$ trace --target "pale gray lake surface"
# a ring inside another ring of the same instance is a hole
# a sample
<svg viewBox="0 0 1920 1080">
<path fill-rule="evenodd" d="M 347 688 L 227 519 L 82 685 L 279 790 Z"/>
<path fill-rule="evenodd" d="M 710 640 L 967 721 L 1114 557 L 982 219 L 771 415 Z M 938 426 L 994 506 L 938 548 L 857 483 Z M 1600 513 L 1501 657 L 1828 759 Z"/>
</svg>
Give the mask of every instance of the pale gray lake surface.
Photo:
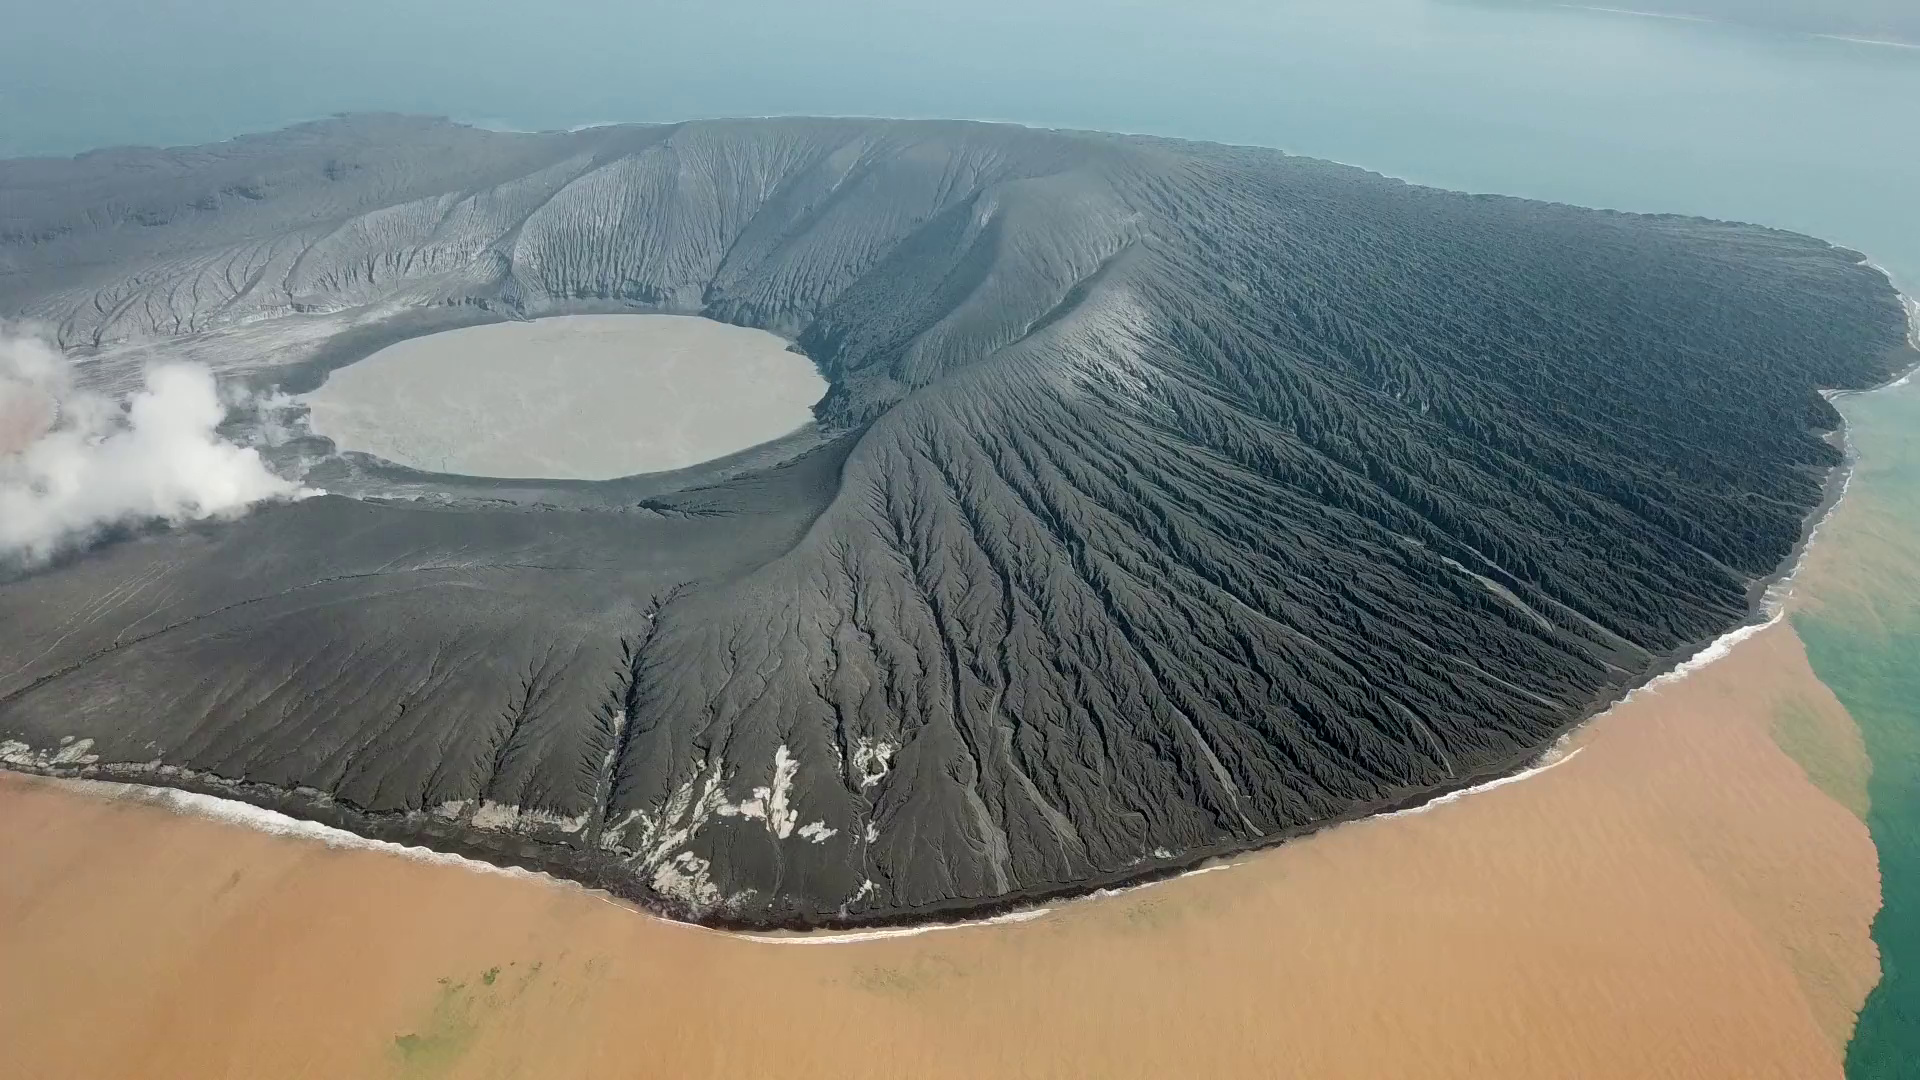
<svg viewBox="0 0 1920 1080">
<path fill-rule="evenodd" d="M 685 315 L 574 315 L 468 327 L 401 341 L 332 373 L 321 387 L 306 397 L 312 430 L 347 450 L 358 450 L 425 471 L 492 477 L 603 479 L 689 467 L 790 433 L 812 420 L 810 408 L 828 387 L 811 361 L 771 333 Z"/>
</svg>

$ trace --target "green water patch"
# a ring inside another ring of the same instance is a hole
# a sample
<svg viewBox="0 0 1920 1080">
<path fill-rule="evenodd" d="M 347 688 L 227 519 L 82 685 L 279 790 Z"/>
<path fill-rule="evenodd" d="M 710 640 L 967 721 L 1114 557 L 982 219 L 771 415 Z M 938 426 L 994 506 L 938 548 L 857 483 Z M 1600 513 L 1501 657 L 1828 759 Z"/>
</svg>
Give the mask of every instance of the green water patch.
<svg viewBox="0 0 1920 1080">
<path fill-rule="evenodd" d="M 1837 693 L 1861 729 L 1873 770 L 1868 786 L 1870 808 L 1866 818 L 1880 859 L 1883 905 L 1874 922 L 1873 935 L 1879 949 L 1883 976 L 1864 1006 L 1847 1057 L 1847 1076 L 1856 1080 L 1911 1078 L 1920 1059 L 1920 662 L 1920 618 L 1865 633 L 1825 614 L 1795 620 L 1816 673 Z"/>
<path fill-rule="evenodd" d="M 1847 499 L 1824 534 L 1804 592 L 1812 603 L 1792 617 L 1816 675 L 1835 693 L 1859 727 L 1871 764 L 1866 819 L 1880 859 L 1883 905 L 1873 925 L 1883 975 L 1862 1009 L 1847 1055 L 1846 1075 L 1853 1080 L 1912 1078 L 1920 1058 L 1920 386 L 1844 401 L 1859 464 Z"/>
<path fill-rule="evenodd" d="M 541 965 L 537 963 L 523 968 L 516 964 L 505 970 L 497 966 L 466 978 L 443 977 L 438 982 L 438 990 L 427 1014 L 415 1029 L 393 1036 L 390 1055 L 398 1076 L 423 1079 L 444 1074 L 465 1057 L 483 1026 L 502 1008 L 516 1001 L 540 975 Z"/>
<path fill-rule="evenodd" d="M 430 1076 L 439 1073 L 464 1056 L 477 1029 L 475 996 L 470 990 L 467 982 L 443 978 L 432 1009 L 426 1021 L 416 1030 L 396 1035 L 393 1040 L 393 1055 L 404 1076 Z"/>
<path fill-rule="evenodd" d="M 1788 696 L 1776 704 L 1770 733 L 1775 743 L 1801 766 L 1809 779 L 1826 794 L 1863 820 L 1868 816 L 1870 805 L 1866 779 L 1856 759 L 1849 756 L 1844 745 L 1837 745 L 1833 733 L 1814 704 L 1798 696 Z"/>
</svg>

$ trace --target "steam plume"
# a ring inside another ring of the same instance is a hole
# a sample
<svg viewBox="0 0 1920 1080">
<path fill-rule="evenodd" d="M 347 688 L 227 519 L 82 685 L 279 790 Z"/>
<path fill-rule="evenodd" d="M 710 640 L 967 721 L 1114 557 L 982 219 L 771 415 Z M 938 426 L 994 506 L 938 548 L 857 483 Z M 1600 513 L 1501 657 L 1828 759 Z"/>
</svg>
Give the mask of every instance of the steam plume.
<svg viewBox="0 0 1920 1080">
<path fill-rule="evenodd" d="M 68 358 L 44 341 L 0 327 L 0 563 L 39 565 L 64 548 L 84 545 L 111 526 L 161 520 L 175 522 L 236 514 L 261 500 L 295 498 L 311 493 L 269 471 L 256 451 L 225 440 L 214 432 L 227 413 L 210 370 L 199 364 L 158 365 L 146 371 L 144 388 L 121 403 L 74 387 Z"/>
</svg>

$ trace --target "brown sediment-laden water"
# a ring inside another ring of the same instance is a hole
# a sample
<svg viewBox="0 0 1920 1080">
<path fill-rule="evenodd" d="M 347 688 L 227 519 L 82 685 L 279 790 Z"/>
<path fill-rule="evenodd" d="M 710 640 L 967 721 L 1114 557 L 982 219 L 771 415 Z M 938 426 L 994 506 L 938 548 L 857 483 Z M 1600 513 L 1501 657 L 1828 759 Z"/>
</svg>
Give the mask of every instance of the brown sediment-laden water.
<svg viewBox="0 0 1920 1080">
<path fill-rule="evenodd" d="M 1855 1013 L 1879 974 L 1868 927 L 1880 900 L 1874 850 L 1862 821 L 1867 765 L 1857 730 L 1812 672 L 1790 625 L 1779 621 L 1691 676 L 1651 687 L 1575 734 L 1547 770 L 1425 810 L 1340 826 L 1220 870 L 1063 905 L 1024 921 L 819 945 L 770 943 L 664 923 L 574 886 L 256 831 L 92 788 L 6 774 L 0 786 L 0 1039 L 22 1077 L 697 1076 L 1374 1076 L 1837 1077 Z"/>
</svg>

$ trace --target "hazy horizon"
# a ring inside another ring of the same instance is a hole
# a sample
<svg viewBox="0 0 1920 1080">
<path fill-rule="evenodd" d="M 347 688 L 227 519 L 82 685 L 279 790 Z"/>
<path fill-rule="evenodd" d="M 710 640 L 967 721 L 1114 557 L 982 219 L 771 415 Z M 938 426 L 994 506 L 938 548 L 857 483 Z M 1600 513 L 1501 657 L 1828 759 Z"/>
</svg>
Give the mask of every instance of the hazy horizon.
<svg viewBox="0 0 1920 1080">
<path fill-rule="evenodd" d="M 1920 46 L 1920 7 L 1907 0 L 1632 0 L 1619 6 L 1643 9 L 1647 12 L 1736 23 L 1783 32 L 1855 37 Z"/>
<path fill-rule="evenodd" d="M 1864 68 L 1920 70 L 1920 54 L 1734 25 L 1684 25 L 1631 12 L 1754 10 L 1750 23 L 1778 22 L 1812 0 L 1637 0 L 1614 7 L 1525 0 L 1197 0 L 1169 19 L 1162 4 L 1125 0 L 1095 8 L 988 0 L 959 11 L 921 0 L 871 10 L 851 0 L 829 0 L 801 9 L 760 0 L 690 8 L 577 0 L 520 23 L 476 17 L 474 5 L 424 0 L 400 16 L 375 0 L 341 0 L 320 20 L 229 0 L 204 0 L 162 12 L 131 0 L 102 0 L 86 6 L 35 7 L 14 13 L 0 48 L 0 157 L 67 155 L 119 145 L 192 145 L 347 112 L 392 111 L 441 115 L 487 126 L 546 129 L 618 122 L 661 122 L 726 116 L 837 115 L 964 118 L 1267 142 L 1293 131 L 1312 136 L 1315 113 L 1352 111 L 1326 91 L 1372 79 L 1383 94 L 1408 87 L 1493 93 L 1530 77 L 1577 92 L 1581 77 L 1648 74 L 1619 69 L 1623 44 L 1655 50 L 1633 65 L 1654 68 L 1683 36 L 1779 60 L 1816 48 Z M 1712 90 L 1716 73 L 1672 71 L 1676 89 Z M 1631 111 L 1649 88 L 1635 85 L 1619 104 Z M 1884 0 L 1850 0 L 1848 7 L 1873 12 Z M 1430 112 L 1432 103 L 1402 100 L 1409 112 Z M 50 45 L 84 40 L 85 53 Z M 1487 60 L 1514 65 L 1502 75 Z"/>
<path fill-rule="evenodd" d="M 1351 163 L 1436 186 L 1540 197 L 1588 205 L 1740 218 L 1812 233 L 1866 251 L 1910 285 L 1920 282 L 1920 219 L 1906 208 L 1920 181 L 1920 152 L 1899 137 L 1920 94 L 1920 50 L 1516 0 L 1301 0 L 1273 5 L 1217 0 L 1184 7 L 1175 21 L 1146 0 L 1123 0 L 1098 10 L 992 1 L 960 11 L 920 0 L 871 11 L 845 0 L 799 9 L 764 2 L 637 9 L 591 0 L 515 23 L 476 17 L 471 6 L 431 0 L 398 17 L 372 0 L 341 0 L 324 19 L 298 18 L 235 0 L 205 0 L 164 14 L 129 0 L 21 11 L 0 47 L 0 155 L 67 154 L 105 145 L 191 145 L 354 110 L 432 113 L 486 126 L 534 129 L 736 115 L 879 115 L 1000 120 L 1265 145 Z M 86 40 L 84 52 L 49 45 Z"/>
</svg>

